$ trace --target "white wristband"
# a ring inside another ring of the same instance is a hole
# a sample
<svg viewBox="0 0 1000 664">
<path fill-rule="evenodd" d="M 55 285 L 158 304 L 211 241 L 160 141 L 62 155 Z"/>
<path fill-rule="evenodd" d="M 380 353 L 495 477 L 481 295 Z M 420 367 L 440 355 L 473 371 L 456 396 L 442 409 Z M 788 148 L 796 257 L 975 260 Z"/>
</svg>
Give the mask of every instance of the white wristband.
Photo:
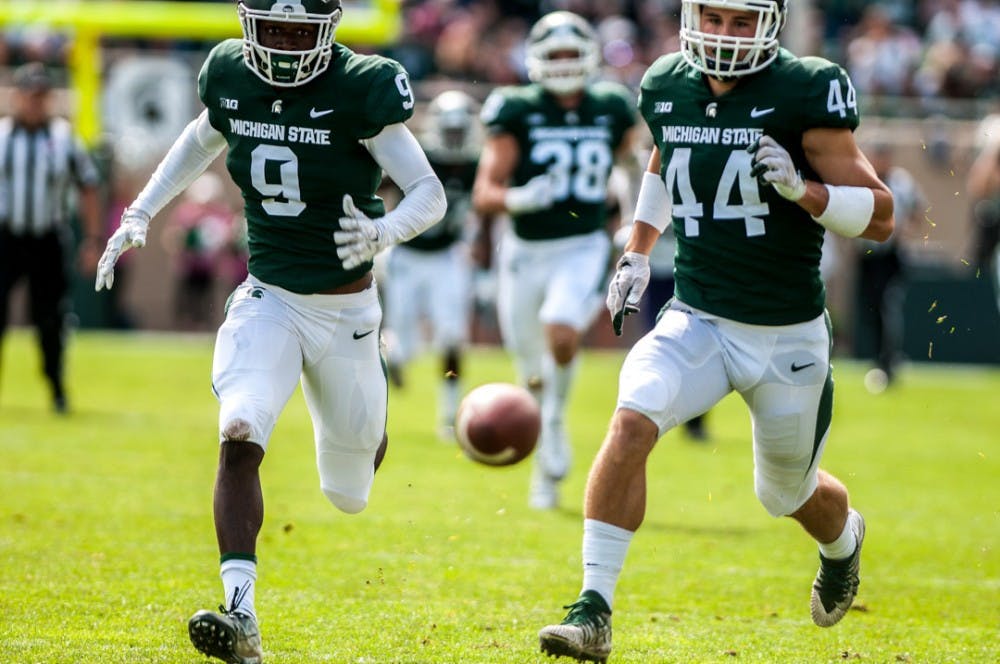
<svg viewBox="0 0 1000 664">
<path fill-rule="evenodd" d="M 670 222 L 670 217 L 671 206 L 663 180 L 655 173 L 645 171 L 640 186 L 633 219 L 644 222 L 656 228 L 660 233 L 664 232 Z"/>
<path fill-rule="evenodd" d="M 871 221 L 874 209 L 874 193 L 870 188 L 854 186 L 837 186 L 826 184 L 829 195 L 828 205 L 819 217 L 812 217 L 814 221 L 837 234 L 850 238 L 858 237 L 866 230 Z"/>
</svg>

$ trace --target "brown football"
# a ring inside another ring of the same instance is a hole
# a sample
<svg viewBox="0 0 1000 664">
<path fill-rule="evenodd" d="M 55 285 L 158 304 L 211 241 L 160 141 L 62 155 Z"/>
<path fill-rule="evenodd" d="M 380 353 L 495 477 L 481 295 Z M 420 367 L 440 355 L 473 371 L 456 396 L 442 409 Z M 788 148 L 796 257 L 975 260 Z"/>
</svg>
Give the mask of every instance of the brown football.
<svg viewBox="0 0 1000 664">
<path fill-rule="evenodd" d="M 540 409 L 534 397 L 525 389 L 517 385 L 497 382 L 482 385 L 469 392 L 460 403 L 456 416 L 455 431 L 459 445 L 467 457 L 482 464 L 493 466 L 505 466 L 515 464 L 530 455 L 536 444 L 541 428 Z"/>
</svg>

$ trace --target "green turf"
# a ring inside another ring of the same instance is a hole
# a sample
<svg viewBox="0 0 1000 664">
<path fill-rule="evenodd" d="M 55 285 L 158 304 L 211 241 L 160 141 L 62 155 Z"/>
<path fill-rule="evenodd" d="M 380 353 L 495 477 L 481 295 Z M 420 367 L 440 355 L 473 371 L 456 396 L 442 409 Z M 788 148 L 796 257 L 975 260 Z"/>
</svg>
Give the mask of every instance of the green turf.
<svg viewBox="0 0 1000 664">
<path fill-rule="evenodd" d="M 817 560 L 815 548 L 794 522 L 769 518 L 753 497 L 747 415 L 740 399 L 728 397 L 708 416 L 712 441 L 697 445 L 675 431 L 664 437 L 650 462 L 650 496 L 646 522 L 632 545 L 616 598 L 613 662 L 997 662 L 1000 647 L 1000 370 L 907 366 L 898 385 L 876 397 L 862 389 L 863 365 L 839 361 L 833 434 L 823 464 L 846 482 L 869 525 L 857 608 L 840 625 L 824 630 L 810 624 L 807 599 Z M 537 629 L 560 619 L 579 589 L 580 507 L 585 475 L 613 407 L 621 352 L 586 354 L 568 416 L 577 456 L 562 510 L 540 514 L 525 507 L 530 464 L 496 470 L 474 465 L 433 435 L 437 366 L 427 357 L 409 368 L 407 389 L 390 395 L 390 451 L 365 513 L 349 517 L 331 508 L 317 487 L 309 421 L 300 395 L 295 396 L 277 425 L 263 469 L 266 515 L 258 550 L 260 561 L 257 600 L 268 663 L 513 663 L 546 661 L 537 651 Z M 15 663 L 200 662 L 186 635 L 186 619 L 198 608 L 213 608 L 222 600 L 210 507 L 216 456 L 216 404 L 209 388 L 212 339 L 81 334 L 70 342 L 71 417 L 51 415 L 32 337 L 20 331 L 5 340 L 0 400 L 0 655 Z M 511 363 L 497 350 L 476 349 L 467 357 L 467 384 L 512 379 Z"/>
</svg>

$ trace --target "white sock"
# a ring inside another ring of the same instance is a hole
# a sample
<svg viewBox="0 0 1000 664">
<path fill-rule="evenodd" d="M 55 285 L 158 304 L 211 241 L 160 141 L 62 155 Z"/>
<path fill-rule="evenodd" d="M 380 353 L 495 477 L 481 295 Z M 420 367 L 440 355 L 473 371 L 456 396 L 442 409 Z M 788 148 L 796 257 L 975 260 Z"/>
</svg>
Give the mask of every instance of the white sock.
<svg viewBox="0 0 1000 664">
<path fill-rule="evenodd" d="M 846 558 L 854 553 L 857 544 L 854 531 L 851 527 L 850 513 L 843 530 L 839 537 L 832 542 L 828 543 L 819 543 L 819 549 L 821 554 L 826 558 L 830 560 L 841 560 Z"/>
<path fill-rule="evenodd" d="M 561 428 L 564 413 L 568 396 L 578 363 L 576 356 L 566 365 L 557 364 L 551 354 L 545 353 L 542 359 L 542 396 L 541 400 L 543 424 L 544 427 L 557 429 Z"/>
<path fill-rule="evenodd" d="M 610 609 L 612 605 L 615 587 L 624 563 L 625 557 L 634 532 L 603 522 L 592 519 L 585 519 L 583 541 L 583 590 L 595 590 L 605 599 Z"/>
<path fill-rule="evenodd" d="M 256 565 L 254 561 L 239 559 L 230 559 L 222 562 L 220 566 L 220 574 L 223 583 L 225 600 L 223 605 L 227 611 L 237 610 L 256 619 L 254 604 L 255 597 Z"/>
<path fill-rule="evenodd" d="M 442 382 L 439 397 L 439 418 L 441 424 L 450 426 L 454 424 L 455 417 L 460 397 L 460 389 L 459 380 L 452 378 L 447 378 Z"/>
</svg>

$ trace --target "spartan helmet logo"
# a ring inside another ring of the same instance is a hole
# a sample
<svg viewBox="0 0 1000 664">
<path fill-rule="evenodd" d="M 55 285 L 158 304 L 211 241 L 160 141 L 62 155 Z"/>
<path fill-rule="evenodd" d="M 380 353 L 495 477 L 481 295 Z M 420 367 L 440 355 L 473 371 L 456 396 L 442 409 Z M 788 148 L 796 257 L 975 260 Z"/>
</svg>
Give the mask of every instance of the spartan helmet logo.
<svg viewBox="0 0 1000 664">
<path fill-rule="evenodd" d="M 706 117 L 711 118 L 716 118 L 718 106 L 716 102 L 712 102 L 706 106 L 705 113 Z"/>
<path fill-rule="evenodd" d="M 282 111 L 282 100 L 279 99 L 274 102 L 271 107 L 272 114 L 280 114 Z"/>
</svg>

